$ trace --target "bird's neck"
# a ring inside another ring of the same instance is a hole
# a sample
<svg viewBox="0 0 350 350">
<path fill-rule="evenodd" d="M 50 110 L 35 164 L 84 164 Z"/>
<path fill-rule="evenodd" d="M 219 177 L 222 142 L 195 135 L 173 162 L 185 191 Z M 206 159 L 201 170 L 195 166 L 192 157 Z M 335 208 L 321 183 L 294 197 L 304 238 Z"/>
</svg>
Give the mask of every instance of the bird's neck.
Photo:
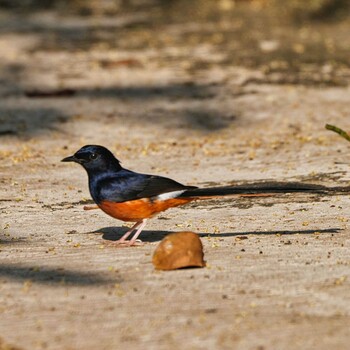
<svg viewBox="0 0 350 350">
<path fill-rule="evenodd" d="M 89 186 L 90 194 L 93 199 L 96 203 L 99 203 L 101 199 L 100 193 L 102 186 L 102 184 L 109 181 L 109 179 L 112 179 L 118 176 L 119 171 L 115 171 L 109 170 L 107 171 L 87 171 L 88 175 L 89 182 Z"/>
<path fill-rule="evenodd" d="M 111 164 L 107 166 L 93 169 L 86 169 L 88 175 L 89 181 L 90 182 L 97 182 L 106 178 L 118 176 L 118 174 L 122 169 L 118 162 L 117 164 Z"/>
</svg>

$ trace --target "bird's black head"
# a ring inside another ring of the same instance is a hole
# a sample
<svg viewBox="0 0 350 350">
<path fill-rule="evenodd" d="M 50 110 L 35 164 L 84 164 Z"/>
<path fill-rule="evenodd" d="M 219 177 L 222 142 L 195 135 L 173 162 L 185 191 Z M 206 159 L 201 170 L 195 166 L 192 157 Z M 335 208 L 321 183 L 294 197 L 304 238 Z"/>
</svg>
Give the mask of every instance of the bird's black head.
<svg viewBox="0 0 350 350">
<path fill-rule="evenodd" d="M 80 149 L 72 156 L 67 157 L 61 160 L 64 162 L 75 162 L 80 164 L 88 171 L 104 171 L 108 169 L 117 171 L 121 169 L 120 163 L 108 149 L 102 146 L 96 145 L 86 145 Z"/>
</svg>

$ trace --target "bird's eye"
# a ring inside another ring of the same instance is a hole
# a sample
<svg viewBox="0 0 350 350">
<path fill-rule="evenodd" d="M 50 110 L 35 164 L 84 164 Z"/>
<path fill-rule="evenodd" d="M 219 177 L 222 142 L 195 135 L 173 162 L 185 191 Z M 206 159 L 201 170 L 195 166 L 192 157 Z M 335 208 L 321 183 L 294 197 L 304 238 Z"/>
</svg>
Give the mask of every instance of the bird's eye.
<svg viewBox="0 0 350 350">
<path fill-rule="evenodd" d="M 99 155 L 95 153 L 91 153 L 90 155 L 90 159 L 93 160 L 95 160 L 98 156 Z"/>
</svg>

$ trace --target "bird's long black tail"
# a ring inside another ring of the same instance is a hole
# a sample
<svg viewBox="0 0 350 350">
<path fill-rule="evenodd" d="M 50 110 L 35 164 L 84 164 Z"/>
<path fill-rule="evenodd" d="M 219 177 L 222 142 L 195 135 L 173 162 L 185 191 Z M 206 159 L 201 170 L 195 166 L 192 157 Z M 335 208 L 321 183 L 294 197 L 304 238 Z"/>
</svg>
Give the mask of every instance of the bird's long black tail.
<svg viewBox="0 0 350 350">
<path fill-rule="evenodd" d="M 199 197 L 214 197 L 218 196 L 241 195 L 253 195 L 294 193 L 296 192 L 307 193 L 314 193 L 325 194 L 330 192 L 332 188 L 320 185 L 298 183 L 296 182 L 266 182 L 262 183 L 255 183 L 240 185 L 219 187 L 190 189 L 180 195 L 178 198 Z"/>
</svg>

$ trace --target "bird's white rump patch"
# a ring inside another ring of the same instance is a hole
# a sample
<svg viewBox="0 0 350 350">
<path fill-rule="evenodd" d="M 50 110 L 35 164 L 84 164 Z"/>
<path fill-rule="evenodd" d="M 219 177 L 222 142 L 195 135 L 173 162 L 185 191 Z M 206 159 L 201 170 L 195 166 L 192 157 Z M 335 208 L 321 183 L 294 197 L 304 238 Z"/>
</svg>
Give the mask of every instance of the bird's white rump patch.
<svg viewBox="0 0 350 350">
<path fill-rule="evenodd" d="M 177 197 L 186 191 L 187 190 L 181 190 L 177 191 L 167 192 L 157 196 L 156 199 L 161 200 L 165 200 L 175 198 Z"/>
</svg>

